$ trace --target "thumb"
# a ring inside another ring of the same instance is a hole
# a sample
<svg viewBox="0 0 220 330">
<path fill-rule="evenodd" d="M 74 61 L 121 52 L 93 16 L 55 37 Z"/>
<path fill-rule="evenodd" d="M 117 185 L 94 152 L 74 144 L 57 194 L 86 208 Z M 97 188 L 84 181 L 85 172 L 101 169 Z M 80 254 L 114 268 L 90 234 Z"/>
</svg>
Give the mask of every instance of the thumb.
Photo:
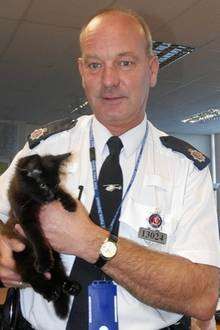
<svg viewBox="0 0 220 330">
<path fill-rule="evenodd" d="M 12 238 L 10 241 L 10 246 L 12 250 L 16 252 L 20 252 L 24 250 L 25 248 L 25 244 L 20 241 L 16 239 Z"/>
</svg>

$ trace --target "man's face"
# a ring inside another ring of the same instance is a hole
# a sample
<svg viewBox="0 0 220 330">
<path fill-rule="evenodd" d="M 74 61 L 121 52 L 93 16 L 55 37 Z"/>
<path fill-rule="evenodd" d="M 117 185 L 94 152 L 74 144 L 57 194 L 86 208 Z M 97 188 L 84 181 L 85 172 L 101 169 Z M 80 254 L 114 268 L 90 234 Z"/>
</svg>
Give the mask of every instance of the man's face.
<svg viewBox="0 0 220 330">
<path fill-rule="evenodd" d="M 158 62 L 156 57 L 149 58 L 146 54 L 146 43 L 144 33 L 134 19 L 122 14 L 109 14 L 93 19 L 88 25 L 81 40 L 82 56 L 79 60 L 79 69 L 81 74 L 83 86 L 88 100 L 93 112 L 99 121 L 109 129 L 118 127 L 122 128 L 122 132 L 135 126 L 143 119 L 149 92 L 149 88 L 155 86 L 158 67 Z"/>
</svg>

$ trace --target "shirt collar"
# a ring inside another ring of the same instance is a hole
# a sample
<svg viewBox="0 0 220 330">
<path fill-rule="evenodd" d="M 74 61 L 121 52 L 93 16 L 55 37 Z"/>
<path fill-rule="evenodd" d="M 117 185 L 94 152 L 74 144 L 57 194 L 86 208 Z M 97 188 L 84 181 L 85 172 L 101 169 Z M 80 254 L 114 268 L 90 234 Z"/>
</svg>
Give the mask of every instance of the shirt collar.
<svg viewBox="0 0 220 330">
<path fill-rule="evenodd" d="M 93 121 L 92 126 L 95 143 L 95 148 L 97 152 L 97 154 L 103 155 L 104 151 L 106 147 L 106 143 L 111 136 L 112 136 L 108 129 L 99 122 L 93 114 Z"/>
<path fill-rule="evenodd" d="M 121 139 L 124 147 L 123 150 L 126 157 L 128 157 L 132 155 L 140 146 L 141 143 L 144 136 L 147 125 L 147 121 L 146 114 L 143 120 L 140 124 L 126 132 L 120 136 Z"/>
<path fill-rule="evenodd" d="M 145 133 L 147 122 L 146 113 L 143 120 L 140 124 L 126 132 L 120 136 L 121 140 L 122 140 L 123 146 L 122 152 L 124 153 L 125 157 L 128 157 L 132 155 L 139 147 Z M 105 126 L 104 126 L 97 120 L 95 116 L 93 116 L 93 123 L 92 125 L 95 142 L 95 147 L 97 151 L 97 154 L 103 154 L 105 151 L 107 147 L 106 148 L 106 143 L 108 140 L 112 135 Z"/>
</svg>

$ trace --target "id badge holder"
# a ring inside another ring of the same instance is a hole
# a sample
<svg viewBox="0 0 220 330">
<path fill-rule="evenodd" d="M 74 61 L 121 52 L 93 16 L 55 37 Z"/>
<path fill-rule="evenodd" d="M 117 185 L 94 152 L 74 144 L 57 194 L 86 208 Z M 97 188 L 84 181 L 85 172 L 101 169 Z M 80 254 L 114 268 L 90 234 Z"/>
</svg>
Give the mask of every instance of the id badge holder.
<svg viewBox="0 0 220 330">
<path fill-rule="evenodd" d="M 113 282 L 109 281 L 93 281 L 88 288 L 88 295 L 89 317 L 89 330 L 118 330 L 117 304 L 117 287 Z"/>
</svg>

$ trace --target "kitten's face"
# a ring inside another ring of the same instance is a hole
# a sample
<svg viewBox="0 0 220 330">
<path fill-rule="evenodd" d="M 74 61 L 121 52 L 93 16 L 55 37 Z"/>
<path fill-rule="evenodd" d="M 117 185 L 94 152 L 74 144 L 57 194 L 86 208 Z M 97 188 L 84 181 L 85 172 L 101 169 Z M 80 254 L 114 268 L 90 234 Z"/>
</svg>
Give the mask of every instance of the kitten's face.
<svg viewBox="0 0 220 330">
<path fill-rule="evenodd" d="M 36 200 L 40 202 L 47 202 L 52 201 L 55 197 L 56 192 L 60 181 L 59 176 L 59 169 L 63 161 L 67 159 L 70 154 L 66 154 L 55 156 L 46 156 L 40 157 L 38 154 L 29 156 L 20 159 L 17 165 L 17 174 L 23 187 L 26 193 Z"/>
</svg>

